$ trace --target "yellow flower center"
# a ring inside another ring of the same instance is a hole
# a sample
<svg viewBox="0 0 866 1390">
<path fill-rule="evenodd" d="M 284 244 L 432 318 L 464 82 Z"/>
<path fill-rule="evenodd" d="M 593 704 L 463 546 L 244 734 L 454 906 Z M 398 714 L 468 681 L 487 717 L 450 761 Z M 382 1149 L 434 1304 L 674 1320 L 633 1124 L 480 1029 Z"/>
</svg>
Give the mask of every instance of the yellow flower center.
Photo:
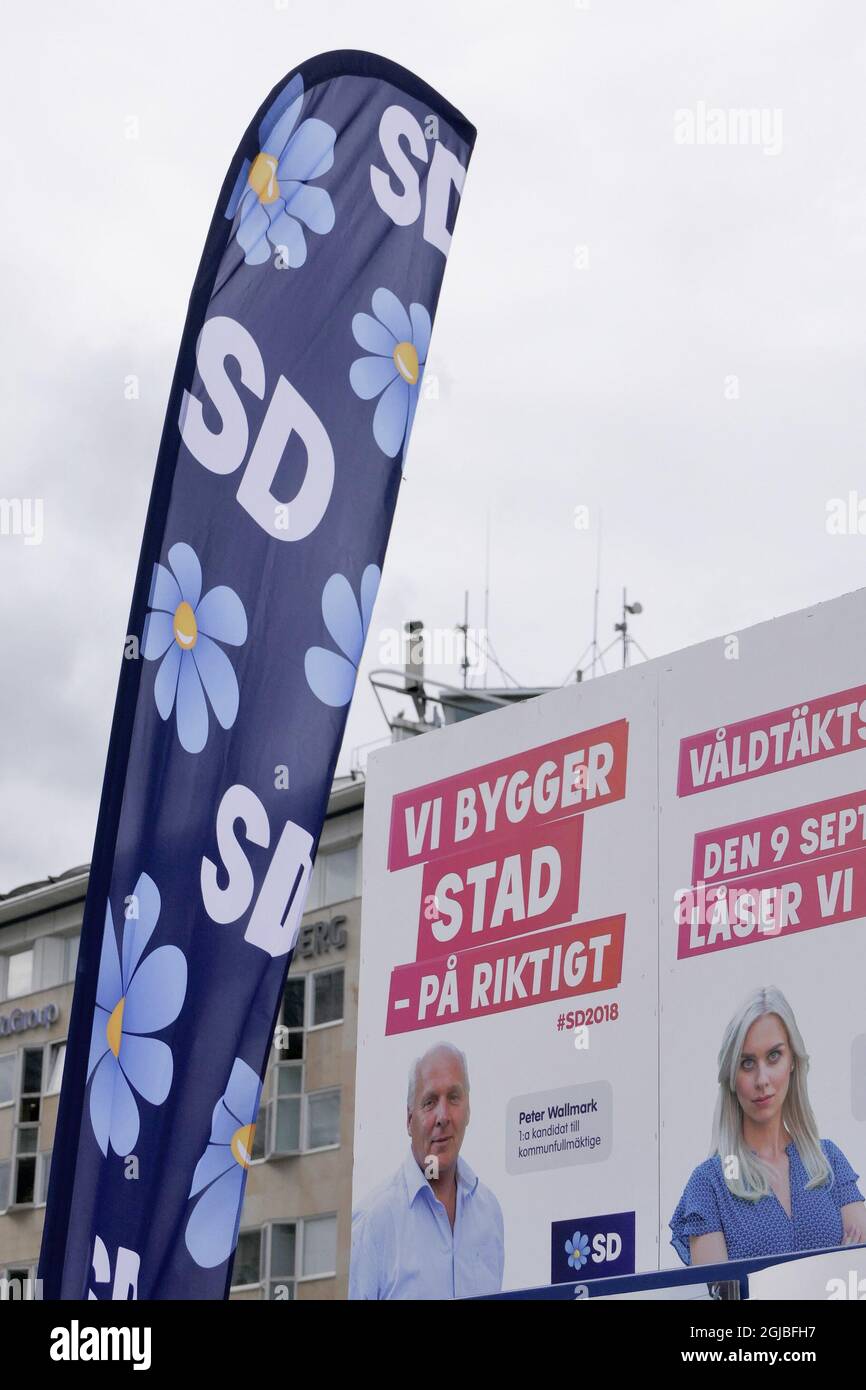
<svg viewBox="0 0 866 1390">
<path fill-rule="evenodd" d="M 230 1146 L 232 1155 L 237 1163 L 244 1168 L 248 1168 L 251 1162 L 255 1124 L 251 1124 L 237 1129 L 232 1137 Z"/>
<path fill-rule="evenodd" d="M 398 371 L 406 382 L 411 385 L 417 384 L 419 377 L 419 364 L 417 350 L 411 342 L 405 341 L 398 344 L 393 351 L 393 359 Z"/>
<path fill-rule="evenodd" d="M 112 1012 L 106 1026 L 106 1035 L 109 1046 L 114 1056 L 118 1057 L 121 1044 L 122 1022 L 125 1002 L 125 998 L 121 998 Z"/>
<path fill-rule="evenodd" d="M 197 640 L 198 632 L 197 623 L 192 608 L 188 602 L 182 601 L 175 611 L 173 621 L 173 632 L 175 640 L 182 649 L 189 650 L 194 646 Z"/>
<path fill-rule="evenodd" d="M 249 185 L 253 188 L 262 204 L 271 204 L 280 196 L 279 184 L 276 176 L 278 163 L 274 156 L 261 152 L 257 156 L 251 167 L 248 177 Z"/>
</svg>

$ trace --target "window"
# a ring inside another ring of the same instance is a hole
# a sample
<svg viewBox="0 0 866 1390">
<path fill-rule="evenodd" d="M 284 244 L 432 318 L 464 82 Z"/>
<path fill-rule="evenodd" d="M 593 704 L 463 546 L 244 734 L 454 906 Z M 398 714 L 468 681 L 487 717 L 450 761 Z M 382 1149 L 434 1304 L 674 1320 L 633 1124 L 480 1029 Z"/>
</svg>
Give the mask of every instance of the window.
<svg viewBox="0 0 866 1390">
<path fill-rule="evenodd" d="M 344 968 L 341 967 L 315 972 L 311 976 L 311 1028 L 343 1021 Z"/>
<path fill-rule="evenodd" d="M 306 977 L 302 975 L 288 978 L 284 990 L 282 1010 L 282 1034 L 279 1041 L 281 1060 L 300 1060 L 304 1054 L 304 1037 Z"/>
<path fill-rule="evenodd" d="M 358 897 L 358 879 L 359 841 L 343 848 L 319 852 L 316 859 L 305 910 L 310 911 Z"/>
<path fill-rule="evenodd" d="M 11 1104 L 14 1100 L 15 1086 L 15 1078 L 16 1052 L 10 1052 L 0 1056 L 0 1106 Z"/>
<path fill-rule="evenodd" d="M 47 1201 L 51 1160 L 51 1151 L 43 1151 L 38 1156 L 36 1190 L 36 1205 L 44 1205 Z"/>
<path fill-rule="evenodd" d="M 34 953 L 32 948 L 8 956 L 8 967 L 6 993 L 8 999 L 16 998 L 32 992 L 33 982 L 33 969 Z"/>
<path fill-rule="evenodd" d="M 338 1087 L 305 1095 L 304 1086 L 305 1030 L 343 1021 L 344 967 L 340 966 L 288 978 L 285 987 L 281 1014 L 282 1022 L 274 1036 L 278 1060 L 271 1073 L 271 1095 L 265 1107 L 265 1125 L 257 1125 L 253 1158 L 291 1155 L 339 1145 L 340 1139 L 340 1091 Z"/>
<path fill-rule="evenodd" d="M 340 1145 L 340 1089 L 332 1089 L 311 1094 L 306 1097 L 307 1122 L 306 1127 L 306 1150 L 312 1150 Z"/>
<path fill-rule="evenodd" d="M 13 1205 L 28 1205 L 34 1203 L 35 1195 L 44 1048 L 23 1048 L 21 1055 L 21 1077 L 16 1126 L 13 1135 L 13 1162 L 11 1192 Z"/>
<path fill-rule="evenodd" d="M 346 901 L 357 896 L 358 845 L 357 844 L 325 854 L 325 896 L 323 904 Z"/>
<path fill-rule="evenodd" d="M 74 982 L 76 973 L 80 941 L 80 933 L 65 939 L 65 961 L 64 978 L 67 983 Z"/>
<path fill-rule="evenodd" d="M 231 1280 L 232 1288 L 246 1287 L 259 1284 L 261 1280 L 261 1230 L 240 1231 L 234 1258 Z"/>
<path fill-rule="evenodd" d="M 22 1123 L 37 1123 L 40 1117 L 44 1047 L 23 1048 L 21 1055 L 21 1082 L 19 1096 L 19 1107 L 18 1120 Z"/>
<path fill-rule="evenodd" d="M 336 1273 L 336 1216 L 329 1216 L 303 1221 L 303 1251 L 302 1274 L 304 1278 L 332 1276 Z"/>
<path fill-rule="evenodd" d="M 303 1064 L 294 1062 L 279 1063 L 272 1071 L 272 1096 L 267 1106 L 266 1139 L 265 1157 L 292 1155 L 328 1147 L 338 1146 L 340 1141 L 340 1089 L 336 1087 L 304 1095 L 303 1088 Z"/>
<path fill-rule="evenodd" d="M 44 1205 L 47 1199 L 47 1195 L 51 1155 L 50 1150 L 37 1153 L 33 1149 L 33 1145 L 38 1142 L 38 1127 L 33 1127 L 18 1132 L 17 1154 L 17 1167 L 15 1171 L 14 1205 Z"/>
<path fill-rule="evenodd" d="M 33 1205 L 36 1183 L 36 1168 L 37 1158 L 36 1147 L 38 1140 L 38 1126 L 18 1127 L 15 1136 L 13 1182 L 14 1205 Z"/>
<path fill-rule="evenodd" d="M 303 1063 L 291 1061 L 277 1064 L 272 1073 L 272 1100 L 268 1103 L 267 1155 L 276 1154 L 285 1155 L 301 1152 L 301 1113 L 303 1090 Z"/>
<path fill-rule="evenodd" d="M 63 1042 L 22 1048 L 19 1054 L 11 1054 L 18 1083 L 13 1102 L 15 1106 L 11 1159 L 0 1167 L 0 1210 L 7 1206 L 40 1205 L 46 1202 L 51 1153 L 39 1147 L 43 1098 L 59 1090 L 67 1044 Z M 8 1065 L 6 1057 L 0 1060 L 7 1065 L 0 1068 L 0 1075 L 7 1072 Z"/>
<path fill-rule="evenodd" d="M 49 1045 L 49 1054 L 47 1072 L 47 1083 L 44 1092 L 45 1096 L 59 1094 L 61 1088 L 66 1052 L 66 1042 Z"/>
<path fill-rule="evenodd" d="M 343 1021 L 345 968 L 339 966 L 288 977 L 284 991 L 280 1026 L 275 1036 L 275 1046 L 281 1055 L 280 1060 L 300 1060 L 305 1056 L 303 1030 Z"/>
<path fill-rule="evenodd" d="M 266 1156 L 266 1133 L 267 1111 L 265 1106 L 260 1105 L 257 1114 L 251 1154 L 251 1161 L 263 1160 Z"/>
<path fill-rule="evenodd" d="M 77 963 L 80 937 L 80 933 L 70 936 L 44 936 L 39 938 L 32 947 L 5 955 L 0 955 L 0 999 L 12 999 L 74 981 Z"/>
<path fill-rule="evenodd" d="M 296 1223 L 281 1223 L 270 1226 L 270 1252 L 268 1276 L 267 1295 L 268 1299 L 295 1299 L 296 1261 Z"/>
<path fill-rule="evenodd" d="M 67 938 L 59 936 L 42 936 L 34 943 L 33 959 L 32 989 L 36 991 L 63 985 L 66 977 Z"/>
<path fill-rule="evenodd" d="M 274 1223 L 259 1232 L 241 1233 L 255 1237 L 262 1236 L 263 1272 L 266 1298 L 270 1300 L 295 1300 L 297 1283 L 303 1279 L 334 1277 L 336 1269 L 337 1217 L 332 1215 L 305 1218 L 297 1221 Z M 238 1284 L 236 1258 L 233 1286 Z"/>
</svg>

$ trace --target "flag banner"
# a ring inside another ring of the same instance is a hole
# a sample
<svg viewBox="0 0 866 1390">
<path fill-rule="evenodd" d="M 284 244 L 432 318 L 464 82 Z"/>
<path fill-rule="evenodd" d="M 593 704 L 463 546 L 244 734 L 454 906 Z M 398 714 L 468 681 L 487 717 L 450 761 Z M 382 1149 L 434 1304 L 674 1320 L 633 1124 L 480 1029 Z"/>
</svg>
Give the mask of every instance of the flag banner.
<svg viewBox="0 0 866 1390">
<path fill-rule="evenodd" d="M 264 1074 L 377 588 L 428 354 L 433 320 L 475 130 L 459 112 L 413 74 L 373 54 L 343 51 L 312 58 L 276 86 L 246 131 L 224 182 L 193 289 L 163 431 L 126 638 L 87 895 L 39 1272 L 46 1299 L 219 1299 L 227 1295 Z"/>
</svg>

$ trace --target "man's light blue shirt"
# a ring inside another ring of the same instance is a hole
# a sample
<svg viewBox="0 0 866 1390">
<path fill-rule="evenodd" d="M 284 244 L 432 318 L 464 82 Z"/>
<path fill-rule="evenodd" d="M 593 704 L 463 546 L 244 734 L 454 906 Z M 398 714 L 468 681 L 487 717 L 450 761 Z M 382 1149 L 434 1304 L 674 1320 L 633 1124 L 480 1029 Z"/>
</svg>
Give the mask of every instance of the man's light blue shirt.
<svg viewBox="0 0 866 1390">
<path fill-rule="evenodd" d="M 457 1200 L 453 1232 L 444 1206 L 437 1198 L 410 1150 L 399 1170 L 353 1216 L 349 1298 L 373 1300 L 392 1299 L 445 1300 L 497 1293 L 501 1290 L 504 1262 L 504 1233 L 502 1213 L 497 1198 L 477 1177 L 461 1156 L 457 1161 Z"/>
</svg>

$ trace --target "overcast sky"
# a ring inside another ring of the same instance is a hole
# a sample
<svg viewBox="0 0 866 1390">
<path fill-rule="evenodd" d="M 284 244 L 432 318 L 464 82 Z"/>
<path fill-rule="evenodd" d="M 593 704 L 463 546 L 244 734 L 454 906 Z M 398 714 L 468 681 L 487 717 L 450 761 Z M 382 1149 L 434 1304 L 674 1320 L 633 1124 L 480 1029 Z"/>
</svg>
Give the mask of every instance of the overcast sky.
<svg viewBox="0 0 866 1390">
<path fill-rule="evenodd" d="M 0 140 L 5 175 L 1 226 L 3 450 L 0 496 L 44 499 L 43 544 L 0 534 L 2 800 L 0 891 L 90 859 L 122 646 L 161 426 L 192 280 L 221 181 L 242 132 L 274 82 L 301 60 L 335 47 L 372 49 L 416 71 L 476 123 L 479 134 L 445 277 L 427 373 L 439 378 L 439 399 L 421 401 L 369 645 L 341 758 L 387 733 L 364 673 L 379 662 L 381 632 L 413 617 L 444 630 L 462 620 L 464 589 L 470 589 L 470 623 L 482 625 L 486 526 L 491 523 L 491 637 L 503 666 L 525 685 L 559 685 L 591 639 L 598 514 L 603 513 L 601 638 L 610 641 L 623 585 L 646 607 L 632 631 L 652 657 L 863 586 L 866 536 L 827 534 L 827 502 L 855 490 L 866 500 L 866 15 L 857 0 L 534 0 L 533 4 L 454 0 L 412 6 L 395 0 L 142 0 L 18 2 L 4 10 Z M 745 144 L 680 144 L 677 111 L 763 109 L 767 137 Z M 124 399 L 129 374 L 140 378 L 140 399 Z M 575 529 L 578 506 L 590 507 L 590 528 Z"/>
</svg>

